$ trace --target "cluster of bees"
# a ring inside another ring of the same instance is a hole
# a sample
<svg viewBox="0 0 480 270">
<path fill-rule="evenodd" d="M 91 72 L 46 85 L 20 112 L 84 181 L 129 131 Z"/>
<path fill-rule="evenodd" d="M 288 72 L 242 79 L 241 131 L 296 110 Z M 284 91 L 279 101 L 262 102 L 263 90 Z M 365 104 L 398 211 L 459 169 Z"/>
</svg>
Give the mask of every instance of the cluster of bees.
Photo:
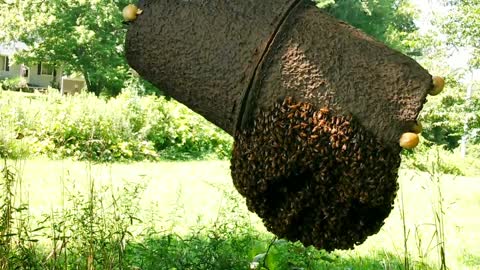
<svg viewBox="0 0 480 270">
<path fill-rule="evenodd" d="M 329 251 L 336 249 L 349 249 L 362 242 L 370 235 L 377 233 L 391 211 L 398 186 L 397 179 L 400 162 L 400 149 L 390 149 L 383 146 L 351 116 L 341 116 L 326 108 L 316 109 L 311 103 L 297 102 L 288 97 L 273 105 L 271 109 L 259 113 L 250 128 L 242 130 L 236 134 L 231 166 L 232 177 L 236 188 L 246 199 L 249 210 L 258 214 L 262 219 L 267 229 L 279 237 L 294 241 L 300 240 L 305 246 L 312 246 Z"/>
</svg>

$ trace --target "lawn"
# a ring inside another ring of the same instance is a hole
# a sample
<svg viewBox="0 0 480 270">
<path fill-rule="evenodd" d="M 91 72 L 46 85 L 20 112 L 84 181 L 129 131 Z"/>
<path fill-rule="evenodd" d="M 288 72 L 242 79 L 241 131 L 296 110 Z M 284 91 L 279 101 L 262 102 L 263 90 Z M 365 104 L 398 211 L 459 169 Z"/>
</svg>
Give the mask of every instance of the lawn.
<svg viewBox="0 0 480 270">
<path fill-rule="evenodd" d="M 212 231 L 220 226 L 241 220 L 241 226 L 252 226 L 252 235 L 262 242 L 260 246 L 265 249 L 272 237 L 265 229 L 257 216 L 248 212 L 242 199 L 234 189 L 229 173 L 229 163 L 225 161 L 167 162 L 96 165 L 83 162 L 67 161 L 28 160 L 14 163 L 10 167 L 21 180 L 21 200 L 28 203 L 30 219 L 38 221 L 54 212 L 67 211 L 79 202 L 70 198 L 87 198 L 93 182 L 96 195 L 104 206 L 120 200 L 121 194 L 137 186 L 141 187 L 130 199 L 133 205 L 138 198 L 139 207 L 134 212 L 136 221 L 128 228 L 132 235 L 131 242 L 144 240 L 145 231 L 152 229 L 156 231 L 184 237 L 204 231 Z M 405 239 L 411 269 L 435 269 L 439 260 L 438 253 L 440 246 L 444 246 L 446 256 L 445 260 L 450 269 L 480 269 L 480 209 L 480 178 L 443 175 L 438 178 L 411 170 L 401 170 L 399 182 L 401 187 L 395 207 L 381 231 L 351 251 L 340 251 L 314 258 L 319 261 L 331 256 L 326 267 L 310 269 L 378 269 L 403 269 L 405 249 Z M 237 237 L 235 227 L 226 236 Z M 252 259 L 256 254 L 250 250 L 246 257 Z M 48 241 L 42 240 L 45 246 L 51 245 Z M 261 248 L 255 252 L 262 253 L 266 251 Z M 19 192 L 20 185 L 17 185 L 17 201 Z M 443 245 L 441 238 L 443 232 L 445 241 Z M 401 214 L 402 205 L 404 210 L 404 219 Z M 421 264 L 429 264 L 431 268 Z M 274 269 L 290 269 L 279 267 Z M 294 247 L 299 248 L 298 242 Z"/>
</svg>

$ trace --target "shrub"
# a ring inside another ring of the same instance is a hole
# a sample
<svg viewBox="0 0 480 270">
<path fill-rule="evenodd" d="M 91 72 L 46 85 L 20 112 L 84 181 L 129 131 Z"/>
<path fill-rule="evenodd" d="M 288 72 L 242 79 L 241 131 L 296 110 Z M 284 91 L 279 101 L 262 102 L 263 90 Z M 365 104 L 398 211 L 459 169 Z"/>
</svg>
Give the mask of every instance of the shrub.
<svg viewBox="0 0 480 270">
<path fill-rule="evenodd" d="M 423 139 L 423 143 L 413 150 L 403 150 L 402 155 L 402 166 L 406 168 L 417 170 L 424 172 L 428 172 L 432 170 L 432 165 L 440 173 L 444 174 L 459 175 L 464 176 L 477 175 L 480 170 L 477 159 L 473 156 L 469 156 L 462 158 L 458 150 L 454 151 L 445 150 L 443 146 L 432 144 Z"/>
<path fill-rule="evenodd" d="M 480 124 L 480 94 L 474 92 L 468 101 L 465 97 L 466 87 L 459 82 L 452 78 L 447 78 L 447 89 L 440 95 L 433 97 L 429 97 L 428 101 L 421 113 L 420 117 L 424 127 L 423 135 L 425 139 L 434 144 L 441 145 L 448 150 L 453 150 L 457 148 L 463 135 L 467 135 L 470 143 L 476 143 L 480 142 L 479 132 Z M 467 124 L 467 129 L 465 134 L 465 121 Z"/>
<path fill-rule="evenodd" d="M 224 158 L 229 156 L 232 140 L 230 136 L 181 104 L 163 97 L 137 95 L 134 91 L 125 91 L 114 99 L 99 98 L 89 93 L 72 96 L 63 96 L 51 89 L 47 95 L 26 95 L 4 92 L 0 99 L 0 117 L 3 124 L 0 128 L 0 134 L 9 134 L 0 141 L 0 156 L 11 158 L 18 158 L 20 154 L 14 154 L 18 145 L 24 145 L 29 155 L 47 155 L 54 158 L 72 157 L 76 159 L 101 161 L 154 160 L 161 158 L 175 159 Z M 18 140 L 18 134 L 23 134 Z"/>
<path fill-rule="evenodd" d="M 24 78 L 18 77 L 14 77 L 16 78 L 8 78 L 6 79 L 0 84 L 2 89 L 4 90 L 17 91 L 28 91 L 28 86 L 27 82 Z"/>
</svg>

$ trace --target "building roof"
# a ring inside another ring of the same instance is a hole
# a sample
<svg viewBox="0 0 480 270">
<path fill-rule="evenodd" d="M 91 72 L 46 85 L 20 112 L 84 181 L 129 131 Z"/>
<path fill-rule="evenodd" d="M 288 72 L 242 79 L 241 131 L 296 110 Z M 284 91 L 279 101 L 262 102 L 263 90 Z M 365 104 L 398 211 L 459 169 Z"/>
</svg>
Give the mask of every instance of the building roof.
<svg viewBox="0 0 480 270">
<path fill-rule="evenodd" d="M 12 56 L 13 55 L 17 52 L 19 51 L 26 50 L 27 49 L 27 45 L 25 43 L 19 42 L 12 42 L 8 43 L 0 43 L 0 55 Z"/>
</svg>

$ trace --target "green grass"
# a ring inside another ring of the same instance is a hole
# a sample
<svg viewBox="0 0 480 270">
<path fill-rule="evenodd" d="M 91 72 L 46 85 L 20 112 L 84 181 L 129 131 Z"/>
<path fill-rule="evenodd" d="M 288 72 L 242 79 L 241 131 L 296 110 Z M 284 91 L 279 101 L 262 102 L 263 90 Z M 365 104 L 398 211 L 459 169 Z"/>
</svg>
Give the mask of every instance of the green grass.
<svg viewBox="0 0 480 270">
<path fill-rule="evenodd" d="M 98 202 L 106 209 L 114 202 L 121 203 L 120 195 L 138 185 L 141 190 L 126 198 L 128 203 L 138 199 L 138 208 L 128 210 L 136 217 L 128 226 L 129 240 L 125 255 L 129 264 L 145 269 L 162 269 L 159 265 L 173 267 L 168 269 L 245 269 L 255 255 L 266 252 L 272 236 L 266 231 L 258 217 L 247 210 L 243 200 L 234 189 L 229 173 L 229 163 L 224 161 L 164 162 L 148 162 L 125 164 L 93 165 L 89 163 L 70 161 L 29 160 L 25 162 L 19 161 L 11 166 L 21 182 L 22 201 L 27 202 L 29 207 L 30 222 L 34 223 L 56 211 L 71 211 L 78 214 L 85 210 L 79 201 L 68 199 L 73 196 L 87 198 L 93 182 Z M 351 251 L 340 251 L 330 254 L 302 248 L 299 244 L 275 244 L 267 257 L 271 269 L 289 269 L 288 265 L 301 266 L 307 269 L 404 269 L 404 230 L 399 208 L 402 204 L 397 200 L 395 208 L 379 233 L 368 238 L 366 242 Z M 446 262 L 450 269 L 480 269 L 480 198 L 480 177 L 458 177 L 447 175 L 440 178 L 443 201 Z M 435 224 L 434 208 L 438 206 L 436 195 L 437 185 L 427 173 L 420 173 L 410 170 L 401 170 L 399 179 L 403 201 L 410 269 L 438 269 L 438 244 L 435 239 L 438 228 Z M 45 235 L 37 237 L 47 249 L 51 244 Z"/>
</svg>

